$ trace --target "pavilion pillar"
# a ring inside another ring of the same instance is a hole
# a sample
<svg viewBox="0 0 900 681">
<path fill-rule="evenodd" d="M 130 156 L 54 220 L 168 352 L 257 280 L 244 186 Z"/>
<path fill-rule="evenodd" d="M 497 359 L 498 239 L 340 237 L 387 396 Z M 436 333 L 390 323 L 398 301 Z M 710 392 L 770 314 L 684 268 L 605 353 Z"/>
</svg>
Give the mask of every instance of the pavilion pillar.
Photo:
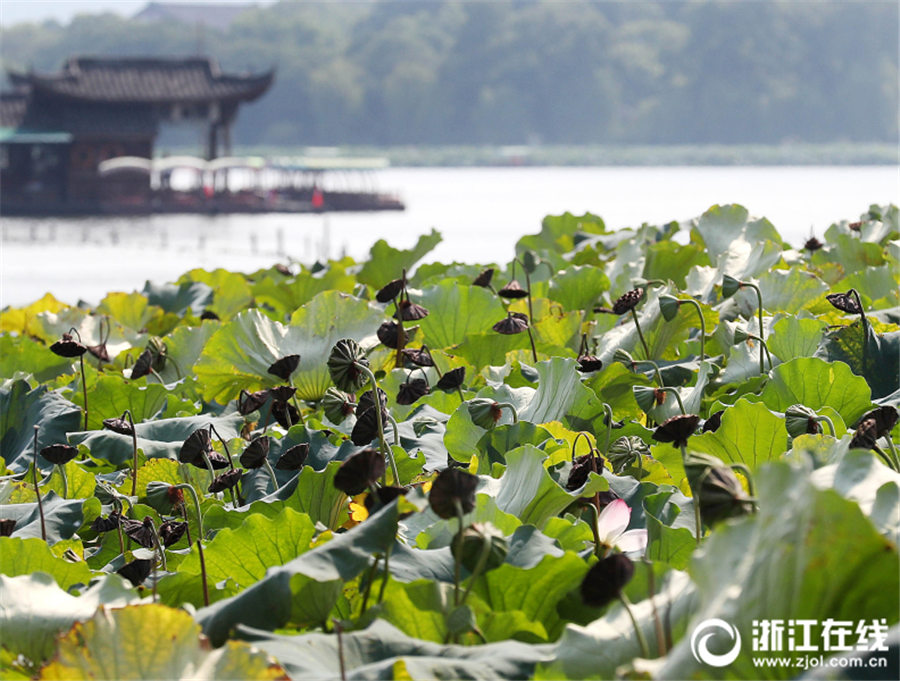
<svg viewBox="0 0 900 681">
<path fill-rule="evenodd" d="M 208 135 L 206 160 L 210 161 L 216 159 L 218 156 L 218 135 L 219 123 L 210 120 L 208 131 Z"/>
<path fill-rule="evenodd" d="M 225 156 L 231 156 L 232 152 L 231 122 L 231 120 L 228 120 L 223 123 L 222 131 L 223 135 L 223 150 Z"/>
</svg>

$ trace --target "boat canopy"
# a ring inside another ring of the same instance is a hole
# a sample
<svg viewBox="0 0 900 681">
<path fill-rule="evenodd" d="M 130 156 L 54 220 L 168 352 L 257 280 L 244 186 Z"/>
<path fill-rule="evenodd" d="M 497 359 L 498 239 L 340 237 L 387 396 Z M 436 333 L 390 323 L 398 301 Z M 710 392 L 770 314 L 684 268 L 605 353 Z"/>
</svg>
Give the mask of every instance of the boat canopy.
<svg viewBox="0 0 900 681">
<path fill-rule="evenodd" d="M 107 175 L 113 173 L 125 171 L 138 171 L 150 174 L 153 169 L 153 163 L 150 159 L 132 156 L 125 156 L 108 159 L 103 161 L 98 165 L 98 171 L 100 175 Z"/>
<path fill-rule="evenodd" d="M 223 157 L 207 162 L 206 168 L 214 173 L 222 170 L 239 169 L 245 169 L 260 170 L 266 167 L 266 160 L 262 157 L 253 156 L 251 157 Z"/>
<path fill-rule="evenodd" d="M 208 162 L 201 158 L 189 156 L 171 156 L 153 160 L 153 170 L 162 173 L 170 172 L 178 169 L 192 169 L 198 172 L 205 172 L 208 166 Z"/>
<path fill-rule="evenodd" d="M 382 169 L 390 166 L 387 158 L 375 157 L 366 158 L 316 157 L 301 156 L 299 157 L 286 157 L 274 158 L 269 161 L 268 167 L 278 170 L 299 171 L 344 171 L 348 170 L 361 171 Z"/>
</svg>

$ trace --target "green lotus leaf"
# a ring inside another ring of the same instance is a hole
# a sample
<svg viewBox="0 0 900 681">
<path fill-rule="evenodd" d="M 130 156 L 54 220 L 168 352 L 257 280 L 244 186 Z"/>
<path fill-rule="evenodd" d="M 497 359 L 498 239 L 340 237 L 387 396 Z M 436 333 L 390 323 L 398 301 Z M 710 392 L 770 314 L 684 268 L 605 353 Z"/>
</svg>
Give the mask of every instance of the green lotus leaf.
<svg viewBox="0 0 900 681">
<path fill-rule="evenodd" d="M 164 338 L 168 360 L 162 370 L 158 372 L 171 392 L 172 384 L 186 376 L 191 377 L 192 369 L 199 358 L 207 342 L 218 329 L 220 324 L 214 321 L 203 321 L 200 326 L 179 326 Z"/>
<path fill-rule="evenodd" d="M 697 544 L 692 499 L 686 497 L 675 489 L 668 487 L 654 494 L 643 497 L 643 507 L 648 535 L 647 557 L 653 560 L 661 561 L 676 569 L 685 569 Z"/>
<path fill-rule="evenodd" d="M 797 317 L 792 315 L 783 318 L 774 323 L 767 341 L 770 352 L 784 362 L 801 357 L 810 357 L 814 355 L 823 336 L 826 324 L 818 319 Z"/>
<path fill-rule="evenodd" d="M 717 259 L 733 250 L 736 242 L 754 243 L 768 240 L 780 245 L 782 240 L 774 226 L 767 220 L 763 219 L 751 221 L 747 209 L 737 204 L 714 205 L 695 221 L 692 230 L 692 238 L 700 238 L 712 259 Z M 726 272 L 734 276 L 741 278 L 732 272 Z"/>
<path fill-rule="evenodd" d="M 734 406 L 725 409 L 720 426 L 715 432 L 707 432 L 691 437 L 687 447 L 692 451 L 709 454 L 717 457 L 726 463 L 743 463 L 753 470 L 766 462 L 780 458 L 788 449 L 788 436 L 783 416 L 772 413 L 764 404 L 739 399 Z"/>
<path fill-rule="evenodd" d="M 530 524 L 540 529 L 553 517 L 560 513 L 578 498 L 608 489 L 607 480 L 595 474 L 591 474 L 585 487 L 576 493 L 570 493 L 553 480 L 543 464 L 548 455 L 532 445 L 525 445 L 506 453 L 507 467 L 500 479 L 487 479 L 478 491 L 495 497 L 498 508 L 507 513 L 517 516 L 523 524 Z"/>
<path fill-rule="evenodd" d="M 31 336 L 52 342 L 58 337 L 41 337 L 41 325 L 38 319 L 39 314 L 47 312 L 56 313 L 73 307 L 58 300 L 51 293 L 46 293 L 43 297 L 28 305 L 19 308 L 7 307 L 0 312 L 0 331 L 13 333 L 23 336 Z"/>
<path fill-rule="evenodd" d="M 464 340 L 452 350 L 453 354 L 462 358 L 470 365 L 476 367 L 505 364 L 510 353 L 530 347 L 527 333 L 521 333 L 509 335 L 501 334 L 489 330 L 482 333 L 469 332 Z M 504 317 L 500 316 L 495 322 Z"/>
<path fill-rule="evenodd" d="M 88 429 L 99 430 L 103 427 L 103 420 L 121 416 L 126 409 L 130 411 L 135 424 L 149 420 L 163 411 L 167 404 L 170 393 L 164 385 L 157 383 L 148 383 L 144 385 L 131 381 L 124 381 L 120 376 L 100 375 L 90 386 L 88 403 L 89 409 Z M 71 396 L 71 402 L 83 408 L 83 393 L 77 389 Z"/>
<path fill-rule="evenodd" d="M 240 527 L 236 529 L 222 529 L 204 549 L 207 576 L 210 583 L 216 583 L 231 578 L 238 587 L 247 587 L 263 578 L 268 568 L 283 565 L 309 549 L 309 544 L 315 533 L 314 523 L 307 516 L 287 507 L 274 517 L 268 518 L 258 514 L 248 514 Z M 179 572 L 200 574 L 200 562 L 198 553 L 193 552 L 179 564 Z M 164 589 L 165 577 L 160 584 L 160 589 Z"/>
<path fill-rule="evenodd" d="M 516 567 L 508 563 L 488 572 L 476 582 L 473 592 L 494 612 L 511 611 L 522 611 L 529 621 L 542 624 L 548 640 L 555 640 L 560 634 L 565 624 L 557 611 L 557 605 L 569 592 L 580 584 L 589 566 L 573 552 L 567 552 L 560 556 L 546 556 L 538 564 L 528 568 Z"/>
<path fill-rule="evenodd" d="M 196 614 L 196 618 L 215 646 L 224 642 L 233 626 L 243 624 L 272 630 L 284 625 L 289 620 L 306 621 L 304 613 L 295 611 L 306 608 L 310 599 L 320 599 L 319 614 L 326 616 L 337 600 L 340 593 L 340 583 L 352 579 L 371 565 L 373 553 L 383 553 L 395 540 L 399 513 L 397 503 L 392 503 L 361 524 L 281 566 L 270 568 L 265 577 L 237 595 L 200 610 Z"/>
<path fill-rule="evenodd" d="M 713 368 L 710 362 L 704 361 L 700 366 L 696 381 L 692 386 L 680 388 L 674 388 L 678 393 L 684 408 L 684 414 L 697 414 L 700 410 L 703 396 Z M 652 388 L 644 386 L 637 386 L 633 389 L 636 403 L 639 395 L 651 405 L 647 412 L 656 422 L 661 423 L 667 419 L 682 413 L 677 399 L 672 394 L 666 393 L 662 404 L 656 404 Z"/>
<path fill-rule="evenodd" d="M 81 526 L 84 518 L 84 507 L 91 502 L 97 503 L 96 499 L 63 499 L 53 490 L 44 495 L 42 501 L 45 527 L 49 544 L 71 538 Z M 0 518 L 13 519 L 17 521 L 13 534 L 18 538 L 42 537 L 40 513 L 36 502 L 0 505 Z"/>
<path fill-rule="evenodd" d="M 898 390 L 898 376 L 900 376 L 900 332 L 896 331 L 883 334 L 875 333 L 870 323 L 866 327 L 866 335 L 865 354 L 863 350 L 863 335 L 860 322 L 857 318 L 853 323 L 827 333 L 824 340 L 816 355 L 832 362 L 847 363 L 855 375 L 862 375 L 871 388 L 873 400 L 884 397 Z"/>
<path fill-rule="evenodd" d="M 478 442 L 484 434 L 486 430 L 474 424 L 470 415 L 466 403 L 461 403 L 447 421 L 444 443 L 449 454 L 458 461 L 468 462 L 472 456 L 476 455 Z M 510 403 L 515 409 L 518 414 L 528 403 L 534 393 L 533 389 L 525 387 L 519 388 L 511 388 L 505 384 L 494 388 L 488 387 L 478 391 L 477 398 L 489 398 L 499 403 Z M 507 409 L 503 409 L 497 426 L 512 423 L 511 412 Z"/>
<path fill-rule="evenodd" d="M 33 458 L 34 428 L 38 427 L 37 451 L 54 443 L 66 442 L 67 433 L 78 430 L 82 423 L 81 410 L 55 392 L 49 392 L 46 386 L 39 386 L 32 389 L 25 380 L 16 380 L 0 388 L 0 451 L 7 467 L 16 473 L 26 471 Z"/>
<path fill-rule="evenodd" d="M 546 299 L 537 299 L 535 303 L 535 315 L 538 320 L 532 327 L 534 335 L 536 348 L 539 354 L 551 356 L 564 356 L 575 357 L 576 352 L 571 348 L 577 344 L 581 334 L 582 318 L 581 313 L 576 311 L 567 312 L 562 314 L 542 314 L 542 309 L 550 302 Z"/>
<path fill-rule="evenodd" d="M 200 628 L 188 612 L 157 604 L 145 604 L 110 610 L 101 609 L 92 619 L 76 625 L 60 639 L 56 655 L 52 662 L 42 669 L 40 679 L 143 679 L 147 680 L 192 678 L 198 681 L 220 679 L 273 680 L 284 677 L 284 671 L 265 654 L 255 651 L 245 642 L 229 641 L 224 647 L 212 650 L 200 636 Z"/>
<path fill-rule="evenodd" d="M 818 265 L 825 262 L 834 262 L 839 264 L 847 274 L 862 270 L 868 267 L 884 265 L 883 248 L 877 243 L 867 242 L 846 233 L 828 236 L 829 246 L 816 252 L 813 256 L 812 263 Z"/>
<path fill-rule="evenodd" d="M 636 404 L 633 398 L 633 387 L 637 385 L 648 386 L 652 384 L 652 380 L 643 373 L 636 373 L 618 362 L 604 368 L 604 370 L 584 381 L 585 385 L 590 388 L 601 401 L 610 405 L 617 420 L 632 418 L 634 419 L 643 418 L 643 412 Z M 650 365 L 639 365 L 640 370 L 647 369 Z"/>
<path fill-rule="evenodd" d="M 610 283 L 608 278 L 601 268 L 590 266 L 573 266 L 558 272 L 551 278 L 549 297 L 560 304 L 567 310 L 581 310 L 590 309 L 598 298 L 605 292 L 610 289 Z"/>
<path fill-rule="evenodd" d="M 333 461 L 328 463 L 323 471 L 315 471 L 309 466 L 305 466 L 297 477 L 295 488 L 291 492 L 290 483 L 283 488 L 283 492 L 291 495 L 285 498 L 287 506 L 308 515 L 314 523 L 321 523 L 329 529 L 336 529 L 348 519 L 346 513 L 348 500 L 345 495 L 334 487 L 333 480 L 340 466 L 341 461 Z"/>
<path fill-rule="evenodd" d="M 378 289 L 386 283 L 399 277 L 404 269 L 408 271 L 423 257 L 442 241 L 442 235 L 436 230 L 432 229 L 431 233 L 420 235 L 412 249 L 404 250 L 393 248 L 383 239 L 377 240 L 370 250 L 370 257 L 364 264 L 357 276 L 358 281 Z"/>
<path fill-rule="evenodd" d="M 70 562 L 53 554 L 47 544 L 39 537 L 0 537 L 0 574 L 10 577 L 40 572 L 50 575 L 62 589 L 68 589 L 75 584 L 88 584 L 93 574 L 84 562 Z"/>
<path fill-rule="evenodd" d="M 187 281 L 177 285 L 170 283 L 159 285 L 147 281 L 142 291 L 150 306 L 158 306 L 166 312 L 182 315 L 189 311 L 198 317 L 210 305 L 213 299 L 213 289 L 207 284 L 197 281 Z"/>
<path fill-rule="evenodd" d="M 526 444 L 531 444 L 538 447 L 549 440 L 556 446 L 556 442 L 552 437 L 551 433 L 544 428 L 527 421 L 520 421 L 517 423 L 498 426 L 485 433 L 478 442 L 477 446 L 480 456 L 485 456 L 489 464 L 506 462 L 505 457 L 506 452 Z"/>
<path fill-rule="evenodd" d="M 695 310 L 681 309 L 673 321 L 669 322 L 664 319 L 659 308 L 659 296 L 668 293 L 667 287 L 653 288 L 647 292 L 645 301 L 636 312 L 645 339 L 649 347 L 651 359 L 683 359 L 679 351 L 679 347 L 699 325 Z M 634 324 L 629 315 L 600 338 L 598 358 L 607 366 L 613 363 L 613 357 L 617 349 L 623 349 L 633 354 L 636 359 L 647 359 Z M 718 321 L 718 314 L 706 305 L 701 303 L 707 330 L 714 329 Z"/>
<path fill-rule="evenodd" d="M 700 606 L 692 621 L 696 624 L 716 616 L 736 627 L 744 640 L 751 640 L 753 619 L 814 620 L 817 628 L 829 618 L 854 621 L 886 618 L 888 626 L 897 622 L 900 603 L 900 585 L 895 577 L 900 566 L 896 545 L 883 538 L 855 503 L 843 498 L 834 490 L 818 490 L 807 480 L 808 468 L 780 463 L 762 469 L 757 476 L 758 513 L 721 527 L 706 540 L 702 550 L 695 555 L 689 570 L 700 594 Z M 735 678 L 757 678 L 764 668 L 754 665 L 752 659 L 782 654 L 754 650 L 745 644 L 736 660 L 723 669 L 701 665 L 691 653 L 689 635 L 677 644 L 658 673 L 661 678 L 723 678 L 722 674 Z"/>
<path fill-rule="evenodd" d="M 319 293 L 311 302 L 294 312 L 289 327 L 271 320 L 255 309 L 238 314 L 230 323 L 224 325 L 210 338 L 194 370 L 202 384 L 203 399 L 225 403 L 237 397 L 241 390 L 253 391 L 276 384 L 278 379 L 267 372 L 268 367 L 279 358 L 291 354 L 299 354 L 301 358 L 299 367 L 292 377 L 299 398 L 313 400 L 320 398 L 331 384 L 326 361 L 335 342 L 343 337 L 359 339 L 372 334 L 383 317 L 381 311 L 364 301 L 333 291 Z"/>
<path fill-rule="evenodd" d="M 343 633 L 341 644 L 347 676 L 359 673 L 387 678 L 435 679 L 444 676 L 448 678 L 476 678 L 488 681 L 529 679 L 538 661 L 548 659 L 551 653 L 546 646 L 536 646 L 512 640 L 492 644 L 471 646 L 445 645 L 409 637 L 394 626 L 382 620 L 376 620 L 364 630 Z M 280 635 L 239 625 L 237 635 L 277 658 L 293 678 L 323 681 L 340 677 L 340 668 L 337 637 L 332 634 L 312 633 L 296 636 Z"/>
<path fill-rule="evenodd" d="M 168 329 L 162 328 L 164 312 L 159 306 L 150 305 L 147 298 L 139 293 L 111 292 L 100 303 L 96 310 L 98 315 L 107 315 L 122 326 L 136 332 L 145 332 L 149 331 L 158 335 Z"/>
<path fill-rule="evenodd" d="M 539 664 L 533 677 L 535 680 L 582 679 L 614 679 L 618 667 L 642 655 L 632 620 L 621 604 L 616 603 L 601 617 L 584 626 L 569 623 L 558 643 L 552 647 L 552 658 Z M 650 645 L 651 655 L 656 651 L 656 640 L 654 612 L 665 613 L 666 621 L 675 641 L 681 637 L 696 606 L 695 590 L 686 573 L 674 570 L 656 576 L 656 594 L 652 601 L 647 597 L 647 582 L 642 573 L 646 571 L 640 568 L 625 590 L 631 600 L 636 601 L 631 607 L 638 627 Z"/>
<path fill-rule="evenodd" d="M 408 583 L 402 583 L 390 580 L 385 591 L 385 598 L 375 611 L 369 613 L 370 618 L 375 616 L 396 627 L 405 634 L 420 640 L 442 643 L 448 638 L 447 615 L 453 608 L 453 585 L 445 583 L 421 580 Z"/>
<path fill-rule="evenodd" d="M 757 284 L 762 295 L 764 309 L 771 310 L 787 310 L 794 313 L 811 306 L 823 296 L 828 290 L 828 285 L 816 276 L 792 267 L 790 270 L 774 269 L 759 274 Z"/>
<path fill-rule="evenodd" d="M 441 519 L 429 508 L 423 513 L 414 515 L 403 520 L 402 525 L 408 536 L 414 537 L 416 546 L 422 550 L 442 549 L 448 547 L 458 531 L 458 522 L 455 518 Z M 515 516 L 499 509 L 495 499 L 487 494 L 477 493 L 475 508 L 464 517 L 470 523 L 486 523 L 495 527 L 506 536 L 513 535 L 523 523 Z M 452 557 L 449 557 L 450 563 L 452 571 Z"/>
<path fill-rule="evenodd" d="M 821 489 L 832 487 L 846 498 L 856 502 L 880 532 L 893 541 L 895 545 L 900 544 L 900 475 L 885 466 L 872 452 L 848 451 L 835 463 L 814 470 L 810 477 L 811 482 Z"/>
<path fill-rule="evenodd" d="M 603 219 L 595 215 L 588 213 L 578 216 L 567 212 L 561 215 L 548 215 L 542 221 L 540 234 L 534 235 L 529 235 L 521 237 L 516 245 L 516 253 L 520 254 L 529 250 L 542 257 L 549 258 L 554 262 L 561 254 L 569 252 L 575 247 L 576 243 L 575 239 L 576 235 L 596 235 L 608 233 Z M 551 258 L 556 255 L 556 259 Z"/>
<path fill-rule="evenodd" d="M 437 284 L 446 279 L 451 279 L 463 284 L 469 284 L 484 270 L 486 266 L 475 264 L 456 263 L 448 264 L 437 262 L 421 263 L 416 267 L 415 272 L 408 280 L 411 286 L 422 289 Z M 492 265 L 496 270 L 498 266 Z"/>
<path fill-rule="evenodd" d="M 549 360 L 539 362 L 536 367 L 540 378 L 537 389 L 525 408 L 519 411 L 519 419 L 538 424 L 553 421 L 561 421 L 569 415 L 582 420 L 590 420 L 602 411 L 602 404 L 593 391 L 581 382 L 581 375 L 577 369 L 577 360 L 555 357 Z"/>
<path fill-rule="evenodd" d="M 76 622 L 90 619 L 101 605 L 114 608 L 140 601 L 140 597 L 125 580 L 117 575 L 105 575 L 78 596 L 71 595 L 61 588 L 50 574 L 40 571 L 12 577 L 0 573 L 0 629 L 3 633 L 3 647 L 14 654 L 22 654 L 34 664 L 42 664 L 55 650 L 57 636 L 68 629 Z"/>
<path fill-rule="evenodd" d="M 695 267 L 711 265 L 710 259 L 706 250 L 697 244 L 682 245 L 670 240 L 665 240 L 648 245 L 645 250 L 646 258 L 643 269 L 642 277 L 648 280 L 659 279 L 665 281 L 671 280 L 680 288 L 685 287 L 687 274 Z"/>
<path fill-rule="evenodd" d="M 210 287 L 213 292 L 213 299 L 208 309 L 216 313 L 221 320 L 228 321 L 241 311 L 247 309 L 253 301 L 252 292 L 245 276 L 241 274 L 230 272 L 220 268 L 212 271 L 207 271 L 199 268 L 190 271 L 183 275 L 176 283 L 181 284 L 192 282 L 200 282 Z"/>
<path fill-rule="evenodd" d="M 827 362 L 816 357 L 801 357 L 777 366 L 771 373 L 771 379 L 762 390 L 762 400 L 770 409 L 783 412 L 787 407 L 799 403 L 817 411 L 824 406 L 830 406 L 838 412 L 846 423 L 854 423 L 871 405 L 871 393 L 865 379 L 852 373 L 851 368 L 842 362 Z"/>
<path fill-rule="evenodd" d="M 898 286 L 896 267 L 884 266 L 878 267 L 868 267 L 852 272 L 841 280 L 841 286 L 843 290 L 855 289 L 859 291 L 864 301 L 867 297 L 877 309 L 900 306 L 900 292 Z"/>
<path fill-rule="evenodd" d="M 424 335 L 423 342 L 433 349 L 442 349 L 462 343 L 472 333 L 489 333 L 493 336 L 498 335 L 491 332 L 491 326 L 507 315 L 499 298 L 486 289 L 456 282 L 452 280 L 445 280 L 438 284 L 424 289 L 420 295 L 411 297 L 415 302 L 429 309 L 429 315 L 418 322 Z"/>
<path fill-rule="evenodd" d="M 310 301 L 314 296 L 322 292 L 332 290 L 347 293 L 352 293 L 356 284 L 356 278 L 347 272 L 345 267 L 337 263 L 332 263 L 323 271 L 313 273 L 305 268 L 287 281 L 282 275 L 269 275 L 252 285 L 251 290 L 257 303 L 271 306 L 275 310 L 284 318 L 289 318 L 293 312 Z"/>
<path fill-rule="evenodd" d="M 31 374 L 36 382 L 42 383 L 48 382 L 60 376 L 73 373 L 74 362 L 69 358 L 61 357 L 49 351 L 45 345 L 35 342 L 32 338 L 2 334 L 0 338 L 0 377 L 5 378 L 21 377 L 22 373 Z"/>
<path fill-rule="evenodd" d="M 231 412 L 220 416 L 202 415 L 153 420 L 135 424 L 138 449 L 142 451 L 146 458 L 164 458 L 175 459 L 185 439 L 198 429 L 212 425 L 226 441 L 240 436 L 243 419 L 237 412 Z M 70 444 L 83 444 L 91 450 L 93 456 L 118 466 L 132 459 L 133 442 L 131 437 L 107 430 L 71 433 L 69 437 Z"/>
</svg>

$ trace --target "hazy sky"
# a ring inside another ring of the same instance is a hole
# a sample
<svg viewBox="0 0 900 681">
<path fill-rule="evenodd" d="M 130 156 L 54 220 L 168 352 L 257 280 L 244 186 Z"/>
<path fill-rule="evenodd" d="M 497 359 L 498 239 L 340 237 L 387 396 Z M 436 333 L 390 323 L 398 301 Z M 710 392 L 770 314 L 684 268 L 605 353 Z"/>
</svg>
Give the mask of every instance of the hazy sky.
<svg viewBox="0 0 900 681">
<path fill-rule="evenodd" d="M 8 26 L 22 22 L 39 22 L 49 19 L 54 19 L 65 24 L 76 15 L 82 13 L 114 12 L 126 16 L 133 15 L 147 4 L 149 0 L 0 0 L 0 25 Z M 267 4 L 275 0 L 212 0 L 214 4 L 225 4 L 230 2 Z M 191 4 L 200 4 L 205 0 L 161 0 L 165 2 L 187 2 Z"/>
</svg>

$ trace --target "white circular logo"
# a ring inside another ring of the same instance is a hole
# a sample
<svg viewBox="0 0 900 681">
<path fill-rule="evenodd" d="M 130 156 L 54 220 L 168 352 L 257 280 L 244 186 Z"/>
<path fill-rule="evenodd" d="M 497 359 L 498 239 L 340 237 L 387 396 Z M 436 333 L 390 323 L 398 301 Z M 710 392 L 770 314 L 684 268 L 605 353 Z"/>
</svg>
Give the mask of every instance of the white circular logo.
<svg viewBox="0 0 900 681">
<path fill-rule="evenodd" d="M 741 645 L 741 639 L 739 631 L 734 626 L 719 618 L 713 618 L 702 621 L 695 629 L 691 637 L 691 650 L 696 660 L 713 667 L 724 667 L 732 663 L 739 656 Z M 716 636 L 716 630 L 724 631 L 734 642 L 733 646 L 727 653 L 719 654 L 711 652 L 708 648 L 709 639 Z"/>
</svg>

